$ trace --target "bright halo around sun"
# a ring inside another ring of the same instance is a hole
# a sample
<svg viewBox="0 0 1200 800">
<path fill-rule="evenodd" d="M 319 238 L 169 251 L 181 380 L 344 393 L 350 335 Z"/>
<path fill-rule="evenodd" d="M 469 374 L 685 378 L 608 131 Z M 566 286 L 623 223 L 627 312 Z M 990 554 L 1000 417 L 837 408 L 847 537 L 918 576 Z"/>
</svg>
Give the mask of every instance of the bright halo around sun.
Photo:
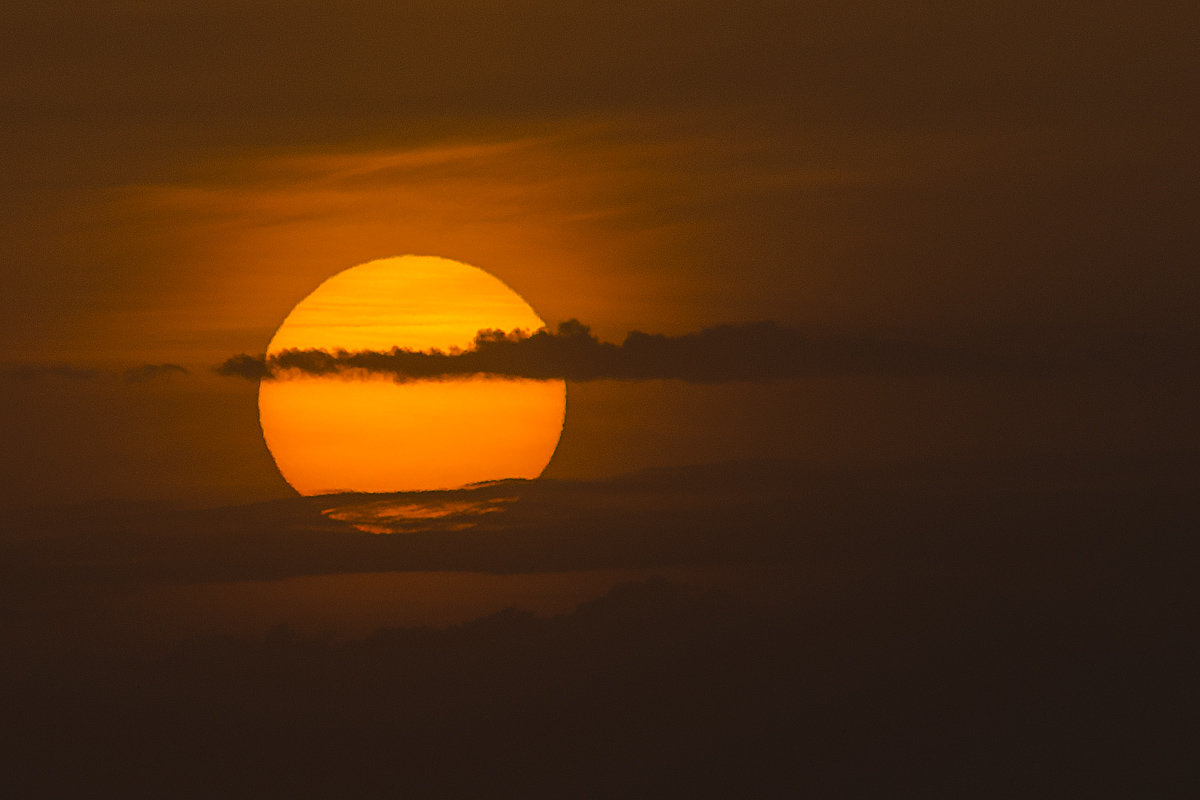
<svg viewBox="0 0 1200 800">
<path fill-rule="evenodd" d="M 386 376 L 316 376 L 285 373 L 260 383 L 259 410 L 264 439 L 283 477 L 299 494 L 310 495 L 339 491 L 384 492 L 455 488 L 480 481 L 538 477 L 549 461 L 561 436 L 566 404 L 565 381 L 480 377 L 400 382 Z M 411 255 L 373 261 L 333 275 L 296 306 L 286 318 L 268 345 L 268 356 L 286 349 L 364 350 L 468 348 L 480 329 L 537 330 L 545 323 L 518 294 L 482 269 L 444 258 Z"/>
</svg>

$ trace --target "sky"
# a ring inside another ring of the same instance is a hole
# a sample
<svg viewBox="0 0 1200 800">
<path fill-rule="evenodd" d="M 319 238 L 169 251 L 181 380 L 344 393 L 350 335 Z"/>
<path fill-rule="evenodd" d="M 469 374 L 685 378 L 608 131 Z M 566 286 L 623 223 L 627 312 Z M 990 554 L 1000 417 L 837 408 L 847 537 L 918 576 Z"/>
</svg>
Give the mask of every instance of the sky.
<svg viewBox="0 0 1200 800">
<path fill-rule="evenodd" d="M 631 757 L 595 731 L 574 733 L 637 776 L 676 774 L 681 786 L 782 787 L 797 751 L 824 753 L 809 788 L 827 796 L 854 751 L 871 754 L 861 780 L 899 786 L 906 727 L 920 746 L 1015 753 L 1027 720 L 1013 715 L 1075 686 L 1038 742 L 1077 733 L 1122 669 L 1159 688 L 1148 714 L 1164 782 L 1174 773 L 1169 664 L 1178 662 L 1179 564 L 1188 563 L 1198 449 L 1200 246 L 1197 7 L 1184 2 L 611 2 L 61 2 L 14 1 L 0 11 L 0 259 L 0 504 L 6 560 L 5 637 L 39 669 L 62 667 L 65 642 L 88 642 L 97 665 L 194 634 L 251 636 L 235 658 L 211 640 L 174 654 L 157 691 L 202 684 L 203 663 L 234 658 L 233 696 L 256 696 L 252 675 L 292 658 L 310 695 L 340 698 L 320 666 L 331 658 L 358 676 L 400 662 L 393 640 L 362 638 L 391 627 L 431 675 L 446 651 L 477 662 L 493 640 L 520 697 L 536 697 L 536 674 L 607 724 L 698 746 L 685 727 L 754 757 L 712 761 L 712 775 L 674 752 L 675 773 Z M 543 480 L 441 495 L 300 499 L 279 473 L 261 436 L 254 367 L 291 308 L 333 274 L 370 260 L 408 254 L 441 256 L 481 267 L 516 291 L 549 326 L 544 338 L 516 345 L 517 373 L 567 379 L 566 425 Z M 971 725 L 974 696 L 965 683 L 942 696 L 918 672 L 954 684 L 952 664 L 1026 703 L 982 705 L 1002 739 L 945 734 Z M 620 688 L 596 676 L 598 695 L 561 677 L 585 662 L 627 684 L 648 716 L 623 718 L 601 699 Z M 137 686 L 98 676 L 94 696 L 124 697 L 143 724 L 181 731 Z M 729 665 L 728 676 L 766 687 L 742 706 L 730 682 L 712 688 L 731 643 L 779 656 Z M 888 685 L 905 686 L 943 716 L 875 702 Z M 467 670 L 433 679 L 433 697 L 462 693 L 479 676 Z M 801 666 L 844 716 L 793 686 L 785 676 Z M 68 715 L 65 684 L 49 677 L 32 696 Z M 1135 727 L 1132 690 L 1115 690 L 1114 727 Z M 474 739 L 460 746 L 478 754 L 487 722 L 453 706 Z M 708 718 L 684 693 L 703 685 L 724 703 Z M 1139 620 L 1160 637 L 1143 663 L 1133 658 Z M 819 642 L 828 661 L 810 663 L 778 640 Z M 529 744 L 587 772 L 588 760 L 533 737 Z M 651 692 L 655 669 L 677 675 L 693 655 L 698 671 Z M 698 637 L 655 649 L 656 635 L 678 623 Z M 768 696 L 791 717 L 821 720 L 798 732 L 772 714 Z M 516 640 L 551 659 L 541 671 L 522 660 Z M 1093 681 L 1073 681 L 1070 665 L 1093 656 Z M 588 662 L 586 641 L 608 643 L 611 656 Z M 726 734 L 741 725 L 757 744 L 736 748 Z M 533 617 L 480 622 L 510 606 Z M 1083 746 L 1054 765 L 1096 761 Z M 962 766 L 967 796 L 989 796 Z M 363 795 L 378 775 L 357 760 Z M 287 729 L 256 705 L 255 725 Z M 549 731 L 556 716 L 541 706 L 530 712 Z M 541 785 L 570 793 L 567 771 Z M 615 628 L 632 624 L 642 633 L 623 644 Z M 1114 732 L 1107 758 L 1129 750 Z M 1022 683 L 1023 662 L 1047 667 Z M 369 704 L 341 697 L 365 721 Z M 395 733 L 376 716 L 362 730 Z M 821 732 L 842 726 L 845 749 Z M 200 688 L 178 707 L 205 706 Z M 1020 627 L 1041 609 L 1046 628 Z M 180 785 L 167 766 L 153 780 Z M 132 676 L 159 674 L 139 660 Z"/>
<path fill-rule="evenodd" d="M 732 439 L 695 433 L 728 404 L 762 402 L 762 388 L 697 390 L 687 411 L 663 405 L 660 386 L 589 386 L 574 396 L 575 418 L 551 474 L 592 477 L 657 464 L 765 456 L 901 461 L 921 442 L 943 458 L 1040 445 L 1053 452 L 1166 447 L 1186 428 L 1193 446 L 1195 159 L 1188 109 L 1195 68 L 1185 5 L 1162 4 L 1151 14 L 1120 4 L 1036 6 L 927 4 L 898 10 L 869 3 L 708 5 L 655 3 L 591 10 L 548 4 L 209 4 L 190 10 L 135 2 L 68 6 L 10 5 L 4 82 L 6 171 L 3 218 L 8 284 L 3 300 L 6 377 L 62 366 L 118 372 L 148 364 L 182 364 L 192 377 L 120 389 L 57 377 L 13 379 L 7 503 L 151 496 L 192 503 L 251 500 L 282 491 L 250 425 L 218 425 L 232 409 L 249 416 L 249 390 L 208 380 L 210 367 L 237 353 L 260 353 L 290 308 L 330 274 L 374 258 L 411 253 L 446 256 L 480 266 L 510 284 L 551 324 L 577 318 L 618 344 L 630 330 L 677 335 L 724 323 L 772 321 L 830 335 L 893 339 L 1066 364 L 999 388 L 965 381 L 860 385 L 849 379 L 770 388 L 789 397 L 765 414 L 749 415 Z M 117 454 L 101 427 L 178 452 L 176 460 L 135 447 Z M 1152 377 L 1059 379 L 1060 373 L 1095 363 Z M 913 404 L 969 427 L 951 442 Z M 820 425 L 772 425 L 794 403 Z M 653 439 L 594 433 L 596 427 L 656 429 Z M 1004 417 L 1012 404 L 1001 392 L 1023 406 L 1027 426 Z M 257 474 L 229 476 L 224 464 L 252 462 Z M 60 437 L 63 416 L 85 428 Z M 212 450 L 211 464 L 196 464 L 197 446 Z M 685 413 L 686 437 L 666 432 Z M 865 425 L 872 442 L 848 442 Z"/>
</svg>

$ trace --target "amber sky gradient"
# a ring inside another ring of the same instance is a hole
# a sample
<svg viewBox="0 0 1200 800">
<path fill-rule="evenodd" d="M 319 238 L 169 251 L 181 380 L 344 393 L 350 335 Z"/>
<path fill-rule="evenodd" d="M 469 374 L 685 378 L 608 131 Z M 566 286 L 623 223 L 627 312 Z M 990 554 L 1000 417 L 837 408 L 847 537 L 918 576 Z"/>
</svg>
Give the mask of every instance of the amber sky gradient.
<svg viewBox="0 0 1200 800">
<path fill-rule="evenodd" d="M 210 367 L 235 353 L 261 353 L 288 312 L 319 282 L 347 266 L 398 253 L 431 253 L 485 267 L 528 300 L 551 325 L 576 317 L 613 342 L 632 329 L 677 334 L 724 322 L 767 320 L 841 334 L 911 339 L 1069 363 L 1117 354 L 1139 377 L 1055 371 L 1011 379 L 904 377 L 796 381 L 770 387 L 603 382 L 571 388 L 572 416 L 548 475 L 601 477 L 647 466 L 778 455 L 845 464 L 1146 451 L 1194 445 L 1196 390 L 1181 366 L 1196 350 L 1196 132 L 1193 116 L 1196 11 L 1190 4 L 1060 3 L 685 3 L 670 1 L 583 7 L 550 3 L 364 3 L 6 4 L 0 68 L 0 141 L 7 155 L 0 196 L 4 370 L 6 387 L 5 503 L 148 496 L 203 503 L 287 494 L 257 433 L 252 387 L 212 377 Z M 56 364 L 118 376 L 131 367 L 169 362 L 190 370 L 136 383 L 66 378 Z"/>
</svg>

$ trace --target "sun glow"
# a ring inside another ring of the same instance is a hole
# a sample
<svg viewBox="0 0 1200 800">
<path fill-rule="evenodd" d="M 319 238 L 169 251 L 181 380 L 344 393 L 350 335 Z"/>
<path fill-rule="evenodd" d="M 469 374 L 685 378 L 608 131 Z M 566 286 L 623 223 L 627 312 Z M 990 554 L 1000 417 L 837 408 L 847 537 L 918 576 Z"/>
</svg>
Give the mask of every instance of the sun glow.
<svg viewBox="0 0 1200 800">
<path fill-rule="evenodd" d="M 282 475 L 299 493 L 309 495 L 337 491 L 383 492 L 454 488 L 478 481 L 538 477 L 557 447 L 565 412 L 565 383 L 560 380 L 510 380 L 476 376 L 463 379 L 398 383 L 387 377 L 317 377 L 286 374 L 260 384 L 259 409 L 264 437 Z M 481 328 L 536 330 L 545 323 L 521 297 L 496 278 L 466 264 L 436 257 L 405 256 L 370 262 L 332 276 L 293 309 L 270 342 L 268 355 L 292 348 L 363 350 L 467 348 Z"/>
</svg>

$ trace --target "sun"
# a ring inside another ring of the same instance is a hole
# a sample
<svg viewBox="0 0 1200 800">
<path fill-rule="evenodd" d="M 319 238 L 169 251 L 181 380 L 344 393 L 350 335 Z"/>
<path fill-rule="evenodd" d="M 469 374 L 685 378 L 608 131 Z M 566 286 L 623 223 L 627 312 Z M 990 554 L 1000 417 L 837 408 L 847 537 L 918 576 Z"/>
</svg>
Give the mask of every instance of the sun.
<svg viewBox="0 0 1200 800">
<path fill-rule="evenodd" d="M 384 492 L 456 488 L 470 483 L 511 478 L 535 478 L 544 470 L 557 446 L 565 419 L 566 394 L 565 381 L 493 378 L 484 376 L 399 383 L 385 376 L 312 376 L 284 374 L 259 384 L 259 413 L 264 439 L 284 479 L 299 493 L 309 495 L 339 491 Z M 475 267 L 445 258 L 411 255 L 371 261 L 328 278 L 289 313 L 268 345 L 268 355 L 292 348 L 363 350 L 468 348 L 479 329 L 536 330 L 545 323 L 521 296 L 495 277 Z"/>
</svg>

